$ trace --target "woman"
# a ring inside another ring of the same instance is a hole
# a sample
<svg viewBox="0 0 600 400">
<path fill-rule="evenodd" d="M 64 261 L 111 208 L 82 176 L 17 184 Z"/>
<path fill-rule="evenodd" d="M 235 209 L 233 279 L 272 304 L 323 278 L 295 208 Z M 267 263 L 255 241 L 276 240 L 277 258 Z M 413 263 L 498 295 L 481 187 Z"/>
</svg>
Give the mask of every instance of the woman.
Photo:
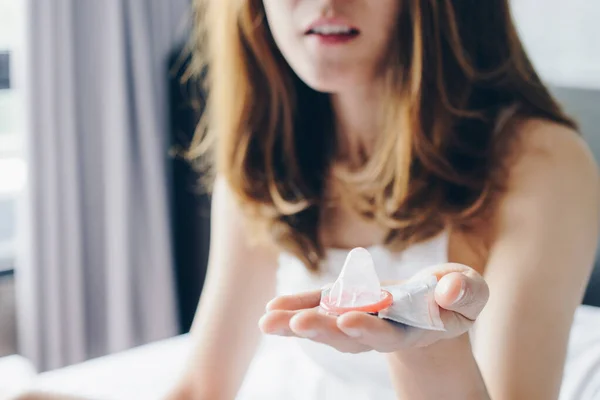
<svg viewBox="0 0 600 400">
<path fill-rule="evenodd" d="M 188 370 L 173 397 L 201 399 L 233 399 L 246 379 L 239 398 L 262 399 L 395 399 L 549 399 L 558 397 L 570 325 L 586 285 L 597 243 L 600 193 L 597 166 L 571 120 L 561 110 L 533 70 L 511 20 L 508 0 L 376 0 L 296 0 L 198 1 L 199 55 L 207 58 L 209 91 L 207 127 L 194 147 L 195 154 L 214 154 L 213 225 L 209 271 L 192 334 L 195 345 Z M 367 314 L 350 313 L 338 318 L 318 312 L 320 287 L 336 278 L 348 249 L 361 246 L 371 250 L 381 280 L 401 281 L 417 274 L 434 274 L 439 280 L 435 295 L 447 331 L 442 333 L 397 326 Z M 263 333 L 284 337 L 266 340 L 249 371 L 260 336 L 258 320 Z"/>
</svg>

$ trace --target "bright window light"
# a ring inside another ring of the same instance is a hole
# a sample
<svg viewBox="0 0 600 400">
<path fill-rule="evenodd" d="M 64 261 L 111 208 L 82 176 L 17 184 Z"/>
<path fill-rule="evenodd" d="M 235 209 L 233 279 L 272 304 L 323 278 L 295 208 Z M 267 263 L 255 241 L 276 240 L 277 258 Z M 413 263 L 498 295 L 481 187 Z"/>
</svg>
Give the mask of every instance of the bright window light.
<svg viewBox="0 0 600 400">
<path fill-rule="evenodd" d="M 9 195 L 19 193 L 24 189 L 26 182 L 26 164 L 22 158 L 0 158 L 0 195 Z"/>
</svg>

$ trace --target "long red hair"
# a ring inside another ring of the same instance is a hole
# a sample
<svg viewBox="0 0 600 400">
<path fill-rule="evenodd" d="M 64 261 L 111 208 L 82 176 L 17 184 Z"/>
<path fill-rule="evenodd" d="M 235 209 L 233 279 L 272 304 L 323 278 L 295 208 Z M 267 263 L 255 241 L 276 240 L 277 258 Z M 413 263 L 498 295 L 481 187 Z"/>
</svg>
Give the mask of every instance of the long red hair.
<svg viewBox="0 0 600 400">
<path fill-rule="evenodd" d="M 330 98 L 309 88 L 292 71 L 277 48 L 269 30 L 261 0 L 196 0 L 197 29 L 195 58 L 197 71 L 209 70 L 205 80 L 208 95 L 207 110 L 189 153 L 215 166 L 213 171 L 224 177 L 255 225 L 282 248 L 295 254 L 312 270 L 317 270 L 325 249 L 319 238 L 319 223 L 327 186 L 332 178 L 343 188 L 344 198 L 362 215 L 388 229 L 387 245 L 398 248 L 428 239 L 447 227 L 466 228 L 485 216 L 504 184 L 503 159 L 518 121 L 538 117 L 575 128 L 575 123 L 565 115 L 535 72 L 524 50 L 512 21 L 508 0 L 402 0 L 393 55 L 389 60 L 386 108 L 382 113 L 382 132 L 372 153 L 353 169 L 336 167 L 336 144 Z"/>
</svg>

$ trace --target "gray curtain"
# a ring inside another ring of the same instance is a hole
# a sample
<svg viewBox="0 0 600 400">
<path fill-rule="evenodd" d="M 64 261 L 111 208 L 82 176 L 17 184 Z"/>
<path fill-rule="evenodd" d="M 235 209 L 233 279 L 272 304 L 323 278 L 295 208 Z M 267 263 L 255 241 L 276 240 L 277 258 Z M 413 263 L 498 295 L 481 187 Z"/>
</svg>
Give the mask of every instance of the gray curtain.
<svg viewBox="0 0 600 400">
<path fill-rule="evenodd" d="M 28 103 L 30 107 L 28 134 L 29 187 L 23 235 L 26 244 L 18 261 L 16 280 L 18 288 L 19 341 L 22 354 L 34 361 L 41 370 L 52 369 L 173 335 L 177 332 L 168 210 L 167 135 L 167 61 L 170 50 L 185 36 L 189 19 L 189 0 L 29 0 L 28 55 Z"/>
</svg>

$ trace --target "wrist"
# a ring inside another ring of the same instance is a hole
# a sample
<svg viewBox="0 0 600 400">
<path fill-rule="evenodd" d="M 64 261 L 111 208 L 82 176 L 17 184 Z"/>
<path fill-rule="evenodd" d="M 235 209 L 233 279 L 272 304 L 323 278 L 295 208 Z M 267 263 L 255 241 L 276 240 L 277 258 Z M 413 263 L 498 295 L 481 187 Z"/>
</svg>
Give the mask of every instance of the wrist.
<svg viewBox="0 0 600 400">
<path fill-rule="evenodd" d="M 426 347 L 404 349 L 390 354 L 388 359 L 396 390 L 401 398 L 422 399 L 436 398 L 459 399 L 488 399 L 487 391 L 478 367 L 473 355 L 468 335 L 467 333 L 456 338 L 439 341 Z M 435 385 L 430 384 L 435 381 Z"/>
<path fill-rule="evenodd" d="M 201 393 L 191 381 L 186 380 L 180 383 L 170 391 L 165 400 L 202 400 L 208 398 L 206 395 Z"/>
<path fill-rule="evenodd" d="M 447 362 L 456 365 L 456 358 L 463 359 L 473 357 L 472 350 L 468 333 L 454 338 L 440 340 L 432 344 L 425 346 L 405 348 L 390 354 L 392 358 L 413 363 L 429 362 L 434 360 L 437 362 Z"/>
<path fill-rule="evenodd" d="M 181 384 L 172 389 L 163 400 L 176 400 L 193 399 L 193 393 L 189 385 Z"/>
<path fill-rule="evenodd" d="M 163 400 L 219 400 L 233 398 L 234 396 L 225 393 L 222 385 L 218 385 L 216 382 L 212 384 L 206 384 L 202 383 L 198 380 L 190 378 L 186 378 L 174 387 Z"/>
</svg>

